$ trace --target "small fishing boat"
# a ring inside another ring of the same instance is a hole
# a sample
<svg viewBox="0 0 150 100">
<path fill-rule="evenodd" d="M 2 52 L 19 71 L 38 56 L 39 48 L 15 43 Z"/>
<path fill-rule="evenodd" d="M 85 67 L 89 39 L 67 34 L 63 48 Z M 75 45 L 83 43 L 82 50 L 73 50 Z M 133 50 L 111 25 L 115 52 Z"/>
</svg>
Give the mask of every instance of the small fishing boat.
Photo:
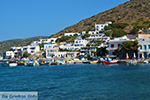
<svg viewBox="0 0 150 100">
<path fill-rule="evenodd" d="M 116 61 L 103 61 L 103 63 L 104 65 L 109 64 L 117 64 L 118 62 L 118 60 L 114 60 Z"/>
<path fill-rule="evenodd" d="M 84 64 L 88 64 L 91 63 L 87 60 L 81 62 Z"/>
<path fill-rule="evenodd" d="M 117 64 L 118 62 L 118 60 L 111 60 L 108 55 L 106 59 L 105 57 L 105 61 L 102 61 L 104 65 L 109 64 Z"/>
<path fill-rule="evenodd" d="M 97 64 L 99 62 L 96 60 L 92 60 L 94 61 L 90 61 L 90 64 Z"/>
<path fill-rule="evenodd" d="M 145 63 L 143 64 L 148 64 L 150 62 L 147 60 L 142 61 Z"/>
</svg>

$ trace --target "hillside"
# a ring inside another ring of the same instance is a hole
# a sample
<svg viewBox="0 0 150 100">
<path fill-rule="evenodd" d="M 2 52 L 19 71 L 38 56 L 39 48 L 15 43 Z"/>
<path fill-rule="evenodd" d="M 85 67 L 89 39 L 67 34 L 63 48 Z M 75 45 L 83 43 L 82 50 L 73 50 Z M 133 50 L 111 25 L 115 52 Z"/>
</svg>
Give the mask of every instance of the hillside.
<svg viewBox="0 0 150 100">
<path fill-rule="evenodd" d="M 111 21 L 115 23 L 126 23 L 130 24 L 123 30 L 128 33 L 132 30 L 134 26 L 140 25 L 147 28 L 148 27 L 150 27 L 150 0 L 130 0 L 130 1 L 120 5 L 116 7 L 106 11 L 93 16 L 84 20 L 83 20 L 76 24 L 66 28 L 65 29 L 61 31 L 56 34 L 55 34 L 50 37 L 56 37 L 62 35 L 66 32 L 80 32 L 86 30 L 84 31 L 94 30 L 94 27 L 95 23 L 103 23 L 107 21 Z"/>
<path fill-rule="evenodd" d="M 17 39 L 11 40 L 0 42 L 0 57 L 2 55 L 3 51 L 9 50 L 12 48 L 10 47 L 21 46 L 25 46 L 29 44 L 33 41 L 37 41 L 39 39 L 44 39 L 48 37 L 44 37 L 40 36 L 38 37 L 36 37 L 24 39 Z"/>
</svg>

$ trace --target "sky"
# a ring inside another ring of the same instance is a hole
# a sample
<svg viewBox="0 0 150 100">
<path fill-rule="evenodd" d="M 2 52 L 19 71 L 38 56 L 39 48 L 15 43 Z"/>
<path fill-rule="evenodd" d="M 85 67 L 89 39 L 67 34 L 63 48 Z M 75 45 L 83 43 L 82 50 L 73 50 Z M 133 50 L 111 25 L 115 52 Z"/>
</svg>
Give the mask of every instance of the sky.
<svg viewBox="0 0 150 100">
<path fill-rule="evenodd" d="M 99 13 L 110 9 L 128 1 L 130 0 L 0 0 L 0 41 L 3 41 L 13 39 L 19 39 L 32 37 L 39 36 L 49 36 L 58 32 L 66 28 L 79 22 L 84 19 L 88 18 Z"/>
</svg>

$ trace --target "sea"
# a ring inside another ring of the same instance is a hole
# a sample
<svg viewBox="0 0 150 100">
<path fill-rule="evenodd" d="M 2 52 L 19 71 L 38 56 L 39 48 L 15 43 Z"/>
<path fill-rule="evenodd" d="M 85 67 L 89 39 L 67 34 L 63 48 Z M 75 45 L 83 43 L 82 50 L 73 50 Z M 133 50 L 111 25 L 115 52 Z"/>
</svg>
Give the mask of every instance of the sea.
<svg viewBox="0 0 150 100">
<path fill-rule="evenodd" d="M 4 67 L 0 64 L 0 92 L 9 92 L 20 91 L 24 92 L 29 91 L 37 91 L 38 93 L 38 100 L 150 100 L 150 66 L 149 64 L 133 65 L 113 65 L 91 64 L 74 64 L 72 65 L 60 65 L 42 66 L 32 67 L 20 66 L 12 68 L 8 67 Z"/>
</svg>

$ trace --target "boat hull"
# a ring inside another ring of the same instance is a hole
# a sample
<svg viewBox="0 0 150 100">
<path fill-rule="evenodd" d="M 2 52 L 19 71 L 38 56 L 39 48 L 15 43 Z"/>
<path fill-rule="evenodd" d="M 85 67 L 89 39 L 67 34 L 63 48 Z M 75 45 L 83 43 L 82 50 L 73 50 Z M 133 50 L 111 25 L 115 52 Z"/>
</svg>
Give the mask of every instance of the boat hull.
<svg viewBox="0 0 150 100">
<path fill-rule="evenodd" d="M 90 64 L 97 64 L 99 62 L 97 61 L 91 61 Z"/>
<path fill-rule="evenodd" d="M 103 61 L 103 63 L 104 65 L 109 64 L 117 64 L 118 61 L 112 62 Z"/>
</svg>

